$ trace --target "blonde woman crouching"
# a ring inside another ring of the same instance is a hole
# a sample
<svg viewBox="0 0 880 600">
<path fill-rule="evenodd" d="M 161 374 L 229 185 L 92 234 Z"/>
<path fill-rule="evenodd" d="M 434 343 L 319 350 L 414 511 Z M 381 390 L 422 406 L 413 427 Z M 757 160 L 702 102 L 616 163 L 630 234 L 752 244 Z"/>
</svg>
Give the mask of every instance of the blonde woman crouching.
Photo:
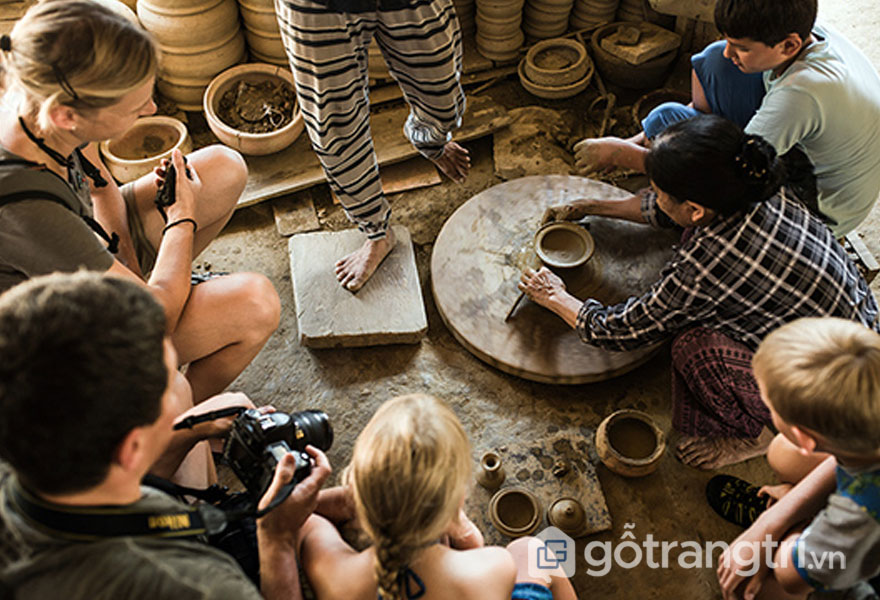
<svg viewBox="0 0 880 600">
<path fill-rule="evenodd" d="M 302 528 L 299 542 L 301 563 L 318 600 L 377 600 L 419 599 L 428 600 L 505 600 L 516 598 L 569 600 L 577 597 L 565 576 L 553 577 L 548 587 L 527 577 L 526 539 L 519 539 L 507 548 L 483 546 L 483 536 L 462 510 L 471 478 L 471 448 L 467 437 L 456 415 L 441 401 L 426 395 L 407 395 L 383 403 L 356 441 L 351 462 L 343 477 L 348 491 L 338 487 L 324 492 L 317 511 L 327 516 L 312 515 Z M 331 519 L 338 522 L 354 517 L 374 544 L 366 550 L 358 553 L 343 540 Z"/>
<path fill-rule="evenodd" d="M 177 168 L 177 201 L 167 208 L 167 222 L 154 205 L 157 188 L 166 173 L 163 168 L 119 188 L 98 156 L 95 142 L 119 136 L 139 118 L 157 111 L 152 96 L 160 55 L 158 44 L 140 25 L 95 2 L 80 0 L 47 0 L 32 7 L 0 41 L 4 79 L 0 135 L 0 292 L 31 277 L 55 271 L 95 270 L 136 280 L 147 286 L 164 308 L 168 329 L 181 365 L 188 364 L 186 375 L 193 400 L 197 403 L 223 390 L 248 365 L 277 326 L 280 309 L 277 293 L 264 275 L 241 273 L 211 279 L 197 286 L 191 283 L 192 262 L 222 229 L 231 216 L 247 178 L 246 164 L 237 152 L 217 145 L 202 149 L 187 157 L 192 179 L 183 176 L 183 158 L 176 150 L 172 160 Z M 32 171 L 47 170 L 61 178 L 53 200 L 28 187 Z M 2 196 L 15 185 L 26 189 L 13 203 Z"/>
</svg>

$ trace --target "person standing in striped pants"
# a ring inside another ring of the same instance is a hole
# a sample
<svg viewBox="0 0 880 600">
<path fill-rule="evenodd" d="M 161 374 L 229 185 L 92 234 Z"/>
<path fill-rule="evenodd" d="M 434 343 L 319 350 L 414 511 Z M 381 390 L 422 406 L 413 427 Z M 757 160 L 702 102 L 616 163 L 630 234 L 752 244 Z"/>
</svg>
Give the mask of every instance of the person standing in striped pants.
<svg viewBox="0 0 880 600">
<path fill-rule="evenodd" d="M 340 283 L 353 292 L 361 288 L 394 246 L 393 232 L 389 227 L 390 207 L 383 193 L 370 128 L 368 48 L 374 35 L 391 73 L 400 86 L 411 109 L 403 131 L 417 150 L 454 181 L 463 182 L 471 166 L 467 150 L 451 140 L 451 131 L 460 126 L 466 100 L 461 86 L 462 42 L 452 0 L 274 0 L 278 22 L 295 81 L 297 97 L 311 143 L 324 168 L 329 184 L 340 200 L 348 216 L 367 237 L 363 247 L 336 262 L 335 271 Z"/>
</svg>

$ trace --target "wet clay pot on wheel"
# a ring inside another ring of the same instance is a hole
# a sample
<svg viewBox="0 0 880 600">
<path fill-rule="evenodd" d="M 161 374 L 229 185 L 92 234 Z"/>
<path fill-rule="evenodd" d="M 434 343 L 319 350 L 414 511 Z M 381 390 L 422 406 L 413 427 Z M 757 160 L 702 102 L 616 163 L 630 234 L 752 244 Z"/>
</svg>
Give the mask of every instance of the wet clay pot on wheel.
<svg viewBox="0 0 880 600">
<path fill-rule="evenodd" d="M 554 501 L 548 509 L 547 514 L 548 523 L 552 526 L 556 527 L 564 533 L 573 538 L 583 536 L 586 532 L 586 513 L 582 504 L 577 499 L 570 497 L 561 497 Z"/>
<path fill-rule="evenodd" d="M 535 236 L 535 245 L 536 253 L 543 263 L 550 267 L 563 268 L 573 268 L 584 264 L 590 259 L 595 249 L 595 243 L 589 233 L 582 227 L 570 222 L 564 221 L 549 223 L 538 230 Z"/>
<path fill-rule="evenodd" d="M 498 489 L 505 479 L 505 473 L 501 463 L 500 457 L 494 452 L 488 452 L 482 456 L 480 463 L 480 468 L 476 476 L 477 481 L 481 486 L 490 491 L 494 491 Z"/>
<path fill-rule="evenodd" d="M 533 534 L 540 524 L 542 519 L 540 504 L 536 496 L 524 488 L 507 488 L 497 492 L 491 499 L 489 505 L 489 516 L 494 526 L 504 535 L 515 538 Z"/>
<path fill-rule="evenodd" d="M 603 464 L 617 474 L 628 477 L 640 477 L 654 472 L 658 466 L 666 448 L 665 435 L 649 415 L 639 410 L 625 409 L 613 413 L 602 421 L 595 435 L 596 452 Z"/>
</svg>

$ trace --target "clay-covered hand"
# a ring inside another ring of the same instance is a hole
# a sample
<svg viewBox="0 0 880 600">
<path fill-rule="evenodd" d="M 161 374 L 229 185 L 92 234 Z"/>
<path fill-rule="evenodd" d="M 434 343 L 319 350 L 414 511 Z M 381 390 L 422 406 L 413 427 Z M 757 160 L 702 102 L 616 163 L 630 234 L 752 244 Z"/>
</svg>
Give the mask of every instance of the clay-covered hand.
<svg viewBox="0 0 880 600">
<path fill-rule="evenodd" d="M 553 300 L 558 298 L 566 289 L 564 282 L 556 275 L 546 267 L 542 267 L 538 272 L 531 269 L 526 269 L 523 273 L 518 287 L 520 291 L 524 292 L 531 300 L 548 309 Z"/>
<path fill-rule="evenodd" d="M 557 221 L 574 221 L 579 220 L 590 214 L 595 201 L 584 199 L 580 199 L 566 204 L 554 205 L 546 208 L 542 217 L 541 225 Z"/>
<path fill-rule="evenodd" d="M 305 449 L 314 461 L 310 475 L 298 484 L 287 499 L 269 513 L 257 520 L 258 534 L 272 540 L 293 544 L 297 537 L 299 530 L 308 517 L 314 512 L 318 502 L 318 493 L 332 471 L 325 453 L 310 445 Z M 278 463 L 273 480 L 257 507 L 262 509 L 269 505 L 281 488 L 291 481 L 294 474 L 296 462 L 292 454 L 288 454 Z"/>
<path fill-rule="evenodd" d="M 594 172 L 602 172 L 612 170 L 615 166 L 615 158 L 625 143 L 618 138 L 606 137 L 602 138 L 585 138 L 574 145 L 575 163 L 577 172 L 583 175 Z"/>
</svg>

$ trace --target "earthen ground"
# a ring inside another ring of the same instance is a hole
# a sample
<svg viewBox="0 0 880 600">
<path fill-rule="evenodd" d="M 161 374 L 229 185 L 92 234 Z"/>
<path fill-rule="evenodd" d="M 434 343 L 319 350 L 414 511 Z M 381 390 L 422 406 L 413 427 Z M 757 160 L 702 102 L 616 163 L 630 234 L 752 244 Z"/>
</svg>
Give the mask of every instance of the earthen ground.
<svg viewBox="0 0 880 600">
<path fill-rule="evenodd" d="M 337 440 L 329 455 L 338 475 L 349 458 L 354 439 L 381 402 L 400 393 L 425 392 L 446 399 L 460 416 L 473 442 L 474 465 L 482 453 L 517 440 L 539 439 L 566 427 L 582 428 L 588 436 L 604 416 L 619 408 L 632 407 L 650 412 L 666 431 L 670 426 L 670 383 L 668 350 L 628 375 L 606 382 L 576 386 L 551 386 L 518 379 L 487 366 L 463 349 L 445 328 L 431 299 L 429 261 L 433 242 L 444 221 L 462 203 L 480 191 L 501 181 L 494 174 L 491 137 L 467 144 L 473 158 L 472 174 L 463 186 L 450 183 L 393 197 L 393 221 L 407 226 L 412 234 L 430 329 L 421 344 L 358 349 L 310 350 L 298 345 L 286 239 L 277 233 L 270 203 L 241 210 L 198 263 L 219 270 L 255 270 L 269 275 L 279 292 L 283 308 L 281 325 L 260 354 L 232 387 L 247 392 L 258 404 L 269 403 L 287 410 L 322 408 L 332 415 Z M 599 466 L 597 470 L 613 521 L 613 529 L 587 540 L 618 542 L 631 522 L 638 541 L 650 532 L 656 540 L 685 541 L 731 540 L 739 530 L 717 518 L 705 504 L 703 489 L 711 475 L 685 467 L 668 454 L 656 473 L 643 479 L 625 480 Z M 651 568 L 644 564 L 632 569 L 613 568 L 605 577 L 587 576 L 583 557 L 579 556 L 575 586 L 581 598 L 647 598 L 706 599 L 720 597 L 713 569 Z M 820 0 L 822 16 L 849 36 L 880 67 L 880 44 L 875 36 L 880 24 L 880 5 L 874 0 Z M 541 102 L 522 91 L 515 79 L 498 85 L 485 92 L 508 107 L 540 104 L 556 110 L 571 108 L 570 101 Z M 320 188 L 314 195 L 323 231 L 350 228 L 340 208 L 333 205 L 326 190 Z M 770 473 L 761 458 L 721 470 L 756 481 L 769 481 Z M 880 204 L 859 230 L 875 255 L 880 255 Z M 489 527 L 482 506 L 471 505 L 471 513 L 484 528 Z M 871 288 L 880 292 L 880 277 Z"/>
</svg>

